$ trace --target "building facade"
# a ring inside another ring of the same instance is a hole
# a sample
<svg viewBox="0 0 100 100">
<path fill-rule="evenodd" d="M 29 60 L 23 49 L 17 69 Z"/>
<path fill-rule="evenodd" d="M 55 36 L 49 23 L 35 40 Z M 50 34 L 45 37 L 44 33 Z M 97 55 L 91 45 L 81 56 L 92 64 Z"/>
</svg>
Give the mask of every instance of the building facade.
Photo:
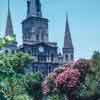
<svg viewBox="0 0 100 100">
<path fill-rule="evenodd" d="M 40 0 L 28 0 L 27 2 L 27 6 L 26 17 L 22 22 L 22 45 L 21 45 L 18 47 L 20 51 L 27 53 L 30 53 L 28 54 L 32 55 L 33 59 L 32 71 L 34 72 L 38 72 L 38 71 L 44 74 L 45 75 L 53 71 L 53 69 L 58 67 L 58 66 L 63 64 L 65 63 L 69 63 L 73 61 L 74 57 L 74 50 L 72 42 L 70 30 L 68 20 L 68 16 L 66 16 L 65 34 L 64 39 L 64 44 L 62 49 L 62 53 L 60 53 L 58 52 L 58 48 L 57 43 L 53 42 L 50 42 L 49 40 L 48 33 L 49 35 L 48 28 L 48 18 L 43 17 L 41 6 Z M 7 21 L 6 31 L 6 35 L 11 35 L 11 33 L 13 33 L 12 23 L 11 20 L 11 16 Z M 9 7 L 8 5 L 8 17 L 10 13 Z"/>
</svg>

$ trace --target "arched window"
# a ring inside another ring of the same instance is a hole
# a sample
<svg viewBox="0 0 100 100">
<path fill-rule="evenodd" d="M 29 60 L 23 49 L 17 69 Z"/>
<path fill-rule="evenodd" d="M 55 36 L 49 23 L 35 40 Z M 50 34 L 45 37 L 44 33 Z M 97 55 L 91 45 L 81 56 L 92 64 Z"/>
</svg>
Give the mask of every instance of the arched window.
<svg viewBox="0 0 100 100">
<path fill-rule="evenodd" d="M 71 54 L 71 60 L 73 60 L 73 54 Z"/>
<path fill-rule="evenodd" d="M 68 61 L 68 54 L 66 54 L 65 57 L 66 61 Z"/>
<path fill-rule="evenodd" d="M 48 73 L 52 72 L 52 67 L 50 65 L 48 68 Z"/>
<path fill-rule="evenodd" d="M 5 49 L 5 53 L 8 53 L 10 51 L 6 50 Z"/>
</svg>

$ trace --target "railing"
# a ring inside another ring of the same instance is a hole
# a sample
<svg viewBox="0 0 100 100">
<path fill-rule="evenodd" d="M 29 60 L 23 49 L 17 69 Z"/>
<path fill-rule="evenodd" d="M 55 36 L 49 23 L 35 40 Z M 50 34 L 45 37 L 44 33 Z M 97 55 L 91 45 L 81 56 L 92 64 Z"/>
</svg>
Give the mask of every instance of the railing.
<svg viewBox="0 0 100 100">
<path fill-rule="evenodd" d="M 33 56 L 33 60 L 36 64 L 37 62 L 44 63 L 59 63 L 59 61 L 57 57 L 52 60 L 51 57 L 46 57 L 46 60 L 40 60 L 42 61 L 38 60 L 38 57 L 37 56 Z"/>
</svg>

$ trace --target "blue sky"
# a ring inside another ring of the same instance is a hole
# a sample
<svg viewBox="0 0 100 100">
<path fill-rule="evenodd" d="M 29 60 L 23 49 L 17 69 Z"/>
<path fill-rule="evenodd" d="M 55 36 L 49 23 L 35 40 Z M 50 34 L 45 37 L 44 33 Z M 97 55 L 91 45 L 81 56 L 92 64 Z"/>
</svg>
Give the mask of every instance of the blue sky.
<svg viewBox="0 0 100 100">
<path fill-rule="evenodd" d="M 63 44 L 64 35 L 65 25 L 66 12 L 67 12 L 69 17 L 69 21 L 70 29 L 74 46 L 75 50 L 75 58 L 83 58 L 83 57 L 87 58 L 91 57 L 92 54 L 94 50 L 100 50 L 100 44 L 99 46 L 100 40 L 100 0 L 41 0 L 42 4 L 42 6 L 43 16 L 49 19 L 49 40 L 57 42 L 60 49 L 62 48 Z M 26 0 L 11 0 L 11 5 L 10 3 L 11 9 L 13 22 L 14 30 L 17 36 L 17 41 L 21 44 L 22 31 L 21 30 L 21 23 L 24 18 L 25 18 L 26 14 Z M 1 0 L 0 3 L 0 32 L 2 35 L 3 36 L 5 31 L 5 27 L 7 12 L 7 0 Z"/>
</svg>

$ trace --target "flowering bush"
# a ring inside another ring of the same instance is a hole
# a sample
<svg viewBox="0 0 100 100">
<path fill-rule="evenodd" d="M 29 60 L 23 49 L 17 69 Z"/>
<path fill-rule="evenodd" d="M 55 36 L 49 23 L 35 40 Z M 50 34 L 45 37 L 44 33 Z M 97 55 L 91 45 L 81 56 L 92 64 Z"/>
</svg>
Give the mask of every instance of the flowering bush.
<svg viewBox="0 0 100 100">
<path fill-rule="evenodd" d="M 74 69 L 70 67 L 66 68 L 66 69 L 63 73 L 59 74 L 57 78 L 56 77 L 56 81 L 57 87 L 61 87 L 65 86 L 67 90 L 67 87 L 69 89 L 76 88 L 78 86 L 80 79 L 79 81 L 80 77 L 80 73 L 78 69 Z"/>
<path fill-rule="evenodd" d="M 51 93 L 56 94 L 54 93 L 58 94 L 56 93 L 60 94 L 58 95 L 62 94 L 66 95 L 69 99 L 70 100 L 76 100 L 74 99 L 75 97 L 75 92 L 78 88 L 80 85 L 80 83 L 84 81 L 89 68 L 89 63 L 88 61 L 84 59 L 81 59 L 77 61 L 70 64 L 65 64 L 65 65 L 54 70 L 54 72 L 48 75 L 50 76 L 46 77 L 45 81 L 44 81 L 42 86 L 43 88 L 43 92 L 45 95 L 49 95 L 50 93 L 53 94 Z"/>
<path fill-rule="evenodd" d="M 64 72 L 65 68 L 64 70 L 64 67 L 58 67 L 60 68 L 55 68 L 54 70 L 54 74 L 55 72 L 56 76 L 61 73 Z"/>
<path fill-rule="evenodd" d="M 46 81 L 45 80 L 42 86 L 43 88 L 43 94 L 46 95 L 50 92 L 49 85 L 48 87 L 48 82 Z"/>
<path fill-rule="evenodd" d="M 71 64 L 70 67 L 65 67 L 68 65 L 64 65 L 64 66 L 62 69 L 61 67 L 54 70 L 54 73 L 51 73 L 46 79 L 43 83 L 43 93 L 46 95 L 52 92 L 54 92 L 58 90 L 62 91 L 60 92 L 65 92 L 69 90 L 76 89 L 77 85 L 78 86 L 80 82 L 80 75 L 81 75 L 78 69 L 74 68 L 72 68 Z"/>
<path fill-rule="evenodd" d="M 78 60 L 74 63 L 73 63 L 72 67 L 75 68 L 76 68 L 80 71 L 81 75 L 80 78 L 80 82 L 86 81 L 85 80 L 86 75 L 89 70 L 90 64 L 89 66 L 89 61 L 84 59 L 79 59 L 81 60 Z"/>
<path fill-rule="evenodd" d="M 45 80 L 42 85 L 43 89 L 43 94 L 46 95 L 51 94 L 49 93 L 55 92 L 56 88 L 56 82 L 55 84 L 56 74 L 54 73 L 50 73 L 52 74 L 49 74 L 47 78 Z"/>
<path fill-rule="evenodd" d="M 81 60 L 77 60 L 74 64 L 73 62 L 73 67 L 76 68 L 77 68 L 81 71 L 79 72 L 87 71 L 89 69 L 89 65 L 88 60 L 83 59 L 79 59 Z"/>
</svg>

